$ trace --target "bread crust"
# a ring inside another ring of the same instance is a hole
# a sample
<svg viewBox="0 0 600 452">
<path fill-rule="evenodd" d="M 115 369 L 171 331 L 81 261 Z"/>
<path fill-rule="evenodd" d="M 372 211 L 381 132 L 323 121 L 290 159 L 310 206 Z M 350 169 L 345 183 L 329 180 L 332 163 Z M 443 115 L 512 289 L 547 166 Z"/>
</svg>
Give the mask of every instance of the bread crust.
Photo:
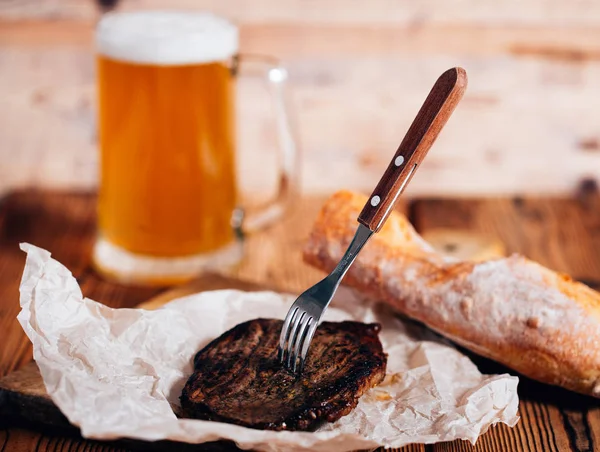
<svg viewBox="0 0 600 452">
<path fill-rule="evenodd" d="M 380 300 L 476 353 L 499 362 L 533 379 L 600 398 L 600 294 L 565 275 L 554 272 L 519 255 L 479 262 L 464 262 L 448 259 L 435 252 L 416 232 L 404 216 L 394 211 L 382 230 L 371 239 L 347 274 L 344 283 L 374 300 Z M 364 195 L 343 191 L 335 194 L 324 205 L 314 225 L 304 248 L 304 261 L 322 270 L 329 271 L 336 265 L 355 233 L 357 216 L 367 199 Z"/>
</svg>

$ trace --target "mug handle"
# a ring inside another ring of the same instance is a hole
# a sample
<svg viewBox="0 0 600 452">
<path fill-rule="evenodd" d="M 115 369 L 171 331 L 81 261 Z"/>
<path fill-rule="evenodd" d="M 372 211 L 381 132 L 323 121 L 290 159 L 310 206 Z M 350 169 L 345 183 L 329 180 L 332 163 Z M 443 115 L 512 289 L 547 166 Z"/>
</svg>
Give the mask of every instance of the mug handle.
<svg viewBox="0 0 600 452">
<path fill-rule="evenodd" d="M 291 118 L 285 88 L 288 75 L 286 69 L 281 66 L 276 58 L 261 55 L 244 54 L 234 57 L 232 67 L 232 75 L 237 75 L 259 77 L 265 81 L 273 104 L 279 144 L 279 169 L 277 190 L 273 198 L 263 204 L 251 209 L 239 207 L 234 211 L 232 218 L 232 226 L 237 233 L 242 235 L 260 230 L 271 224 L 282 216 L 292 203 L 298 191 L 299 180 L 299 152 L 297 144 L 296 129 Z"/>
</svg>

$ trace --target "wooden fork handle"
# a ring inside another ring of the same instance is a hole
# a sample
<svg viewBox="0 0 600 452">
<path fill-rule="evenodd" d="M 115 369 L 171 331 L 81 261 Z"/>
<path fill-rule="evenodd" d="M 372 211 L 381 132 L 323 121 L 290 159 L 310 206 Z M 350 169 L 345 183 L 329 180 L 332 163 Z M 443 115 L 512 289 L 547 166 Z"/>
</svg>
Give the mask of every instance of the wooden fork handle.
<svg viewBox="0 0 600 452">
<path fill-rule="evenodd" d="M 357 221 L 368 227 L 371 231 L 376 232 L 383 226 L 398 198 L 427 153 L 463 95 L 467 85 L 467 76 L 465 70 L 461 68 L 452 68 L 443 73 L 437 80 L 418 113 L 390 163 L 360 214 Z"/>
</svg>

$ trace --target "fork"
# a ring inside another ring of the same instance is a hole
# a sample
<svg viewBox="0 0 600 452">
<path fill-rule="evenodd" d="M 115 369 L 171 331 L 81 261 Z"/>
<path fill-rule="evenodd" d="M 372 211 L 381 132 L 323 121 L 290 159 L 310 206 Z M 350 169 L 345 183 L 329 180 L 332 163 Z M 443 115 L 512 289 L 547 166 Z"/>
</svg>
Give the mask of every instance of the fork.
<svg viewBox="0 0 600 452">
<path fill-rule="evenodd" d="M 292 305 L 286 316 L 280 336 L 278 358 L 291 372 L 302 371 L 311 342 L 322 316 L 332 299 L 341 281 L 363 247 L 374 233 L 379 231 L 387 219 L 400 195 L 422 161 L 463 95 L 467 84 L 466 72 L 461 68 L 452 68 L 443 73 L 436 82 L 414 120 L 390 163 L 357 219 L 359 224 L 355 235 L 339 263 L 328 276 L 301 294 Z"/>
</svg>

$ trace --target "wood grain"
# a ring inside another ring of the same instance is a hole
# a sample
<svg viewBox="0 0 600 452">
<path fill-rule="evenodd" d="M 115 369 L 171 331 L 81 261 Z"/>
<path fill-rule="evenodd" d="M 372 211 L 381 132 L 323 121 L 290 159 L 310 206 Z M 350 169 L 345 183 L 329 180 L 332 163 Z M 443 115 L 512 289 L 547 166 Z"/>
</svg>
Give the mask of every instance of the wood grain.
<svg viewBox="0 0 600 452">
<path fill-rule="evenodd" d="M 567 273 L 577 279 L 587 283 L 597 289 L 600 277 L 600 233 L 598 193 L 586 199 L 509 198 L 449 200 L 445 199 L 424 200 L 416 203 L 411 207 L 411 217 L 418 231 L 442 227 L 455 228 L 484 233 L 498 239 L 504 243 L 509 253 L 517 252 L 556 271 Z"/>
<path fill-rule="evenodd" d="M 444 0 L 430 0 L 425 5 L 406 0 L 371 0 L 367 9 L 361 2 L 349 3 L 344 0 L 324 0 L 316 2 L 308 2 L 304 0 L 263 0 L 253 3 L 252 8 L 246 8 L 245 0 L 232 0 L 228 2 L 216 0 L 162 0 L 114 1 L 121 10 L 130 10 L 165 7 L 189 9 L 207 9 L 232 18 L 239 23 L 260 23 L 277 21 L 291 23 L 318 23 L 351 24 L 359 22 L 374 25 L 388 24 L 396 26 L 417 25 L 421 23 L 465 23 L 483 26 L 504 23 L 539 26 L 543 24 L 579 26 L 599 24 L 600 20 L 600 6 L 595 2 L 560 0 L 549 2 L 545 0 L 510 0 L 499 3 L 493 0 L 469 0 L 458 2 L 448 2 Z M 2 3 L 0 17 L 13 19 L 26 18 L 52 18 L 85 19 L 94 18 L 98 13 L 97 2 L 74 0 L 51 1 L 43 0 L 14 0 Z"/>
<path fill-rule="evenodd" d="M 459 102 L 462 98 L 467 86 L 467 75 L 463 68 L 453 68 L 444 72 L 437 80 L 426 98 L 384 173 L 358 217 L 358 221 L 374 232 L 378 232 L 391 212 L 394 205 L 425 157 Z"/>
<path fill-rule="evenodd" d="M 420 5 L 404 1 L 376 0 L 366 8 L 358 3 L 344 6 L 339 0 L 304 3 L 298 0 L 262 1 L 248 9 L 235 2 L 177 0 L 170 7 L 208 8 L 237 20 L 241 29 L 241 51 L 276 55 L 282 59 L 290 72 L 290 87 L 302 144 L 302 186 L 306 193 L 324 193 L 343 187 L 371 192 L 393 150 L 408 127 L 431 81 L 445 68 L 457 64 L 467 68 L 472 82 L 462 105 L 406 192 L 411 195 L 513 194 L 518 192 L 571 194 L 583 178 L 600 179 L 600 137 L 596 124 L 600 123 L 600 111 L 594 102 L 600 89 L 600 29 L 597 2 L 580 2 L 531 0 L 499 2 L 470 0 L 463 2 L 435 1 Z M 95 187 L 97 176 L 94 68 L 92 38 L 97 12 L 93 1 L 11 0 L 0 5 L 0 98 L 11 113 L 0 120 L 0 191 L 16 186 Z M 238 118 L 240 167 L 243 187 L 255 195 L 268 193 L 275 182 L 277 136 L 272 128 L 272 112 L 264 100 L 264 87 L 258 82 L 240 81 Z M 121 1 L 123 9 L 167 6 L 166 0 Z M 567 155 L 566 165 L 552 164 Z"/>
<path fill-rule="evenodd" d="M 70 268 L 83 286 L 84 295 L 116 307 L 133 305 L 161 294 L 162 290 L 119 286 L 99 280 L 87 266 L 95 219 L 94 198 L 91 194 L 20 192 L 0 201 L 0 327 L 2 343 L 10 346 L 0 348 L 0 367 L 2 375 L 20 367 L 31 359 L 30 349 L 15 319 L 18 308 L 18 283 L 24 259 L 17 246 L 19 241 L 28 241 L 47 248 Z M 512 199 L 426 200 L 414 203 L 407 211 L 419 230 L 449 227 L 483 233 L 502 239 L 509 251 L 520 251 L 550 267 L 590 280 L 600 280 L 600 195 L 589 190 L 578 199 L 516 198 Z M 519 390 L 521 398 L 520 411 L 521 421 L 513 429 L 498 425 L 482 436 L 475 447 L 463 442 L 409 446 L 401 451 L 531 451 L 598 450 L 600 442 L 600 410 L 595 401 L 521 378 Z M 249 237 L 245 245 L 246 259 L 232 275 L 259 283 L 275 284 L 285 290 L 297 293 L 319 279 L 322 274 L 301 263 L 300 246 L 321 204 L 322 198 L 303 198 L 290 216 L 266 232 Z M 0 429 L 0 450 L 21 451 L 88 451 L 145 450 L 138 444 L 87 442 L 76 435 L 56 430 L 33 430 L 20 426 L 9 427 L 5 418 Z M 490 373 L 507 371 L 494 363 L 470 355 L 482 371 Z M 208 450 L 234 450 L 231 445 L 209 445 Z M 179 450 L 180 445 L 158 444 L 155 448 Z"/>
</svg>

